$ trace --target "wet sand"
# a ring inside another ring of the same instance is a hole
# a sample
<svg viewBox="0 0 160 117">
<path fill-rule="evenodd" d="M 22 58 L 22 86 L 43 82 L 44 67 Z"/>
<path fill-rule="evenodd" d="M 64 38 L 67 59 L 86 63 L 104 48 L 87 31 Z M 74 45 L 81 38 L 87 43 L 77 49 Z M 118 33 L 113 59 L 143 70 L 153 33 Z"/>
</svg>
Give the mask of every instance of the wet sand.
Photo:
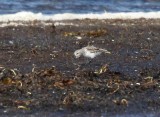
<svg viewBox="0 0 160 117">
<path fill-rule="evenodd" d="M 94 20 L 86 19 L 84 20 L 58 21 L 49 21 L 43 22 L 39 21 L 27 22 L 20 22 L 26 25 L 0 27 L 0 100 L 0 114 L 4 116 L 14 115 L 19 116 L 23 115 L 27 116 L 29 115 L 38 116 L 44 114 L 48 116 L 108 116 L 133 114 L 137 116 L 141 115 L 144 116 L 152 114 L 158 117 L 160 106 L 160 32 L 160 19 L 118 20 Z M 88 45 L 92 45 L 109 50 L 113 54 L 102 54 L 93 59 L 88 65 L 87 61 L 89 60 L 83 57 L 76 59 L 73 54 L 74 51 Z M 13 23 L 7 22 L 8 25 Z"/>
</svg>

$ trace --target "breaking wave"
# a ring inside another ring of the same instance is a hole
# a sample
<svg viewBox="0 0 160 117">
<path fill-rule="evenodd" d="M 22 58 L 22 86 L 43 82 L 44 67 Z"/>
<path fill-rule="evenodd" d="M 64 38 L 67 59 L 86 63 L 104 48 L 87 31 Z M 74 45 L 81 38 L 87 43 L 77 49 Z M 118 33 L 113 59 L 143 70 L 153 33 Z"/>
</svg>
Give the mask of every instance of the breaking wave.
<svg viewBox="0 0 160 117">
<path fill-rule="evenodd" d="M 154 12 L 126 12 L 112 13 L 106 12 L 98 14 L 98 13 L 81 14 L 67 13 L 48 15 L 40 13 L 36 13 L 23 11 L 13 14 L 6 14 L 0 15 L 0 22 L 17 21 L 31 21 L 38 20 L 45 21 L 50 20 L 57 21 L 62 20 L 66 20 L 83 19 L 114 19 L 137 19 L 141 18 L 152 19 L 159 19 L 160 17 L 160 11 Z"/>
</svg>

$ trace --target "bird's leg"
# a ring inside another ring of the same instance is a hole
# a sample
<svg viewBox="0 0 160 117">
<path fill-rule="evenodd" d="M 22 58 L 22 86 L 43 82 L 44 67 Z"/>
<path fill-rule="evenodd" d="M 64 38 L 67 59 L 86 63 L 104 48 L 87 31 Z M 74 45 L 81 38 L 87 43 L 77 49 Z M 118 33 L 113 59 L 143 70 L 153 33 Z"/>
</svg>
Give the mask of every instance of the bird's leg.
<svg viewBox="0 0 160 117">
<path fill-rule="evenodd" d="M 87 59 L 87 62 L 80 64 L 74 64 L 79 67 L 76 68 L 76 70 L 80 70 L 81 69 L 92 62 L 92 59 Z"/>
<path fill-rule="evenodd" d="M 81 64 L 80 64 L 78 68 L 82 68 L 80 67 L 85 66 L 91 63 L 93 61 L 91 59 L 87 59 L 87 61 Z"/>
<path fill-rule="evenodd" d="M 92 61 L 92 59 L 87 59 L 87 63 L 85 64 L 90 64 Z"/>
<path fill-rule="evenodd" d="M 81 67 L 81 65 L 77 65 L 79 66 L 74 70 L 79 70 Z"/>
</svg>

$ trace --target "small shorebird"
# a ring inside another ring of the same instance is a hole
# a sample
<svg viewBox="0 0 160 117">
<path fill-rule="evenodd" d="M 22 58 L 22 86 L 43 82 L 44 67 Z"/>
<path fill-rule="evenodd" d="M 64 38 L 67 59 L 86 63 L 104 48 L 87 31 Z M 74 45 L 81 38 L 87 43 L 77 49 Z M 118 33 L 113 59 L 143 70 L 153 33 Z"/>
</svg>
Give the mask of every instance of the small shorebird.
<svg viewBox="0 0 160 117">
<path fill-rule="evenodd" d="M 74 54 L 76 58 L 78 58 L 83 55 L 85 57 L 93 59 L 94 58 L 99 55 L 103 52 L 109 54 L 110 54 L 112 53 L 107 50 L 99 48 L 92 46 L 87 46 L 85 47 L 84 47 L 75 51 Z"/>
</svg>

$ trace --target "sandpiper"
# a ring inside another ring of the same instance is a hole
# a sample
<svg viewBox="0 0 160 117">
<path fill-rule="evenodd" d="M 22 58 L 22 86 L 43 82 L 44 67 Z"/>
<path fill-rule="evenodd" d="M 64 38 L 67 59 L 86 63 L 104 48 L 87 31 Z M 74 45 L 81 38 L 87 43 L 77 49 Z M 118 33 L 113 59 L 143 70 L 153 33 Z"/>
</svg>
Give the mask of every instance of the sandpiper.
<svg viewBox="0 0 160 117">
<path fill-rule="evenodd" d="M 99 55 L 103 52 L 109 54 L 111 54 L 111 52 L 107 51 L 109 50 L 99 48 L 92 46 L 87 46 L 85 47 L 84 47 L 75 51 L 74 54 L 76 58 L 78 58 L 83 55 L 85 57 L 93 59 L 94 58 Z"/>
</svg>

